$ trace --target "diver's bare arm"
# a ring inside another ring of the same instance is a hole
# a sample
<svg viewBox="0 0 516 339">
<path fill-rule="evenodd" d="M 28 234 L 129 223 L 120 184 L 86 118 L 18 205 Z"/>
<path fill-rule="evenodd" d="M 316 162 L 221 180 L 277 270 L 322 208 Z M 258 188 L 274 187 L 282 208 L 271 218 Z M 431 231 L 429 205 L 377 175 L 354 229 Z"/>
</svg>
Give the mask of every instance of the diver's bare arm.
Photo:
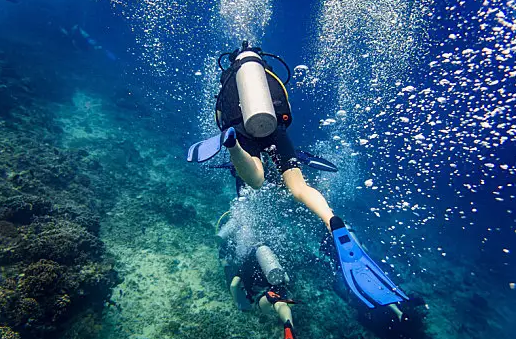
<svg viewBox="0 0 516 339">
<path fill-rule="evenodd" d="M 242 282 L 240 277 L 236 276 L 232 279 L 230 286 L 230 292 L 232 296 L 234 302 L 237 307 L 239 306 L 238 304 L 238 300 L 237 295 L 238 291 L 243 287 L 243 282 Z"/>
</svg>

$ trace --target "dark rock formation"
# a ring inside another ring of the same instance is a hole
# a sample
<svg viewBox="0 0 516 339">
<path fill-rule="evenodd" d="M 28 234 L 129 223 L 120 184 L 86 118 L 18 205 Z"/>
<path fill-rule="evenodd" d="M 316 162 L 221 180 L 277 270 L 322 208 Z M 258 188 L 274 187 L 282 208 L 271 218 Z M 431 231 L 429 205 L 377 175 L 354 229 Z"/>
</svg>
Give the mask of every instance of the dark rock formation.
<svg viewBox="0 0 516 339">
<path fill-rule="evenodd" d="M 105 250 L 103 244 L 96 235 L 98 228 L 98 219 L 88 214 L 82 215 L 76 209 L 68 208 L 60 209 L 48 200 L 31 196 L 21 195 L 4 200 L 0 212 L 0 264 L 4 268 L 0 282 L 0 321 L 2 338 L 15 338 L 16 331 L 24 338 L 43 338 L 52 337 L 65 329 L 63 324 L 86 311 L 101 310 L 105 300 L 109 299 L 112 287 L 117 283 L 117 276 L 110 263 L 103 258 Z"/>
<path fill-rule="evenodd" d="M 101 168 L 96 159 L 89 159 L 89 153 L 84 150 L 56 148 L 55 135 L 60 132 L 52 121 L 51 113 L 42 107 L 37 107 L 19 94 L 29 88 L 22 83 L 15 87 L 16 77 L 6 78 L 4 73 L 1 80 L 10 88 L 7 93 L 4 87 L 0 93 L 0 98 L 7 97 L 11 100 L 0 104 L 1 115 L 4 119 L 0 125 L 0 215 L 0 339 L 56 338 L 87 318 L 92 339 L 96 326 L 92 326 L 99 318 L 106 300 L 110 298 L 112 287 L 118 283 L 118 277 L 98 235 L 100 226 L 98 215 L 102 204 L 96 194 L 108 191 L 102 179 L 97 176 Z"/>
</svg>

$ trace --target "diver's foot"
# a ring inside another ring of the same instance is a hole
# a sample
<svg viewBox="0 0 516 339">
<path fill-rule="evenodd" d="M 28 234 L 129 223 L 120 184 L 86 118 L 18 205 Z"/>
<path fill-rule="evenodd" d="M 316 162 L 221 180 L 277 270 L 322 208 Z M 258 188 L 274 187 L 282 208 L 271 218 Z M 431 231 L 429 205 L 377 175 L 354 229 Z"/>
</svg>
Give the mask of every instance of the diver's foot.
<svg viewBox="0 0 516 339">
<path fill-rule="evenodd" d="M 284 339 L 295 339 L 295 337 L 292 324 L 291 324 L 290 320 L 287 320 L 284 324 Z"/>
<path fill-rule="evenodd" d="M 340 217 L 336 216 L 333 216 L 330 220 L 330 225 L 331 231 L 334 231 L 338 229 L 346 227 L 343 221 Z"/>
<path fill-rule="evenodd" d="M 228 148 L 233 148 L 236 144 L 237 138 L 235 129 L 232 127 L 231 127 L 224 133 L 223 145 Z"/>
</svg>

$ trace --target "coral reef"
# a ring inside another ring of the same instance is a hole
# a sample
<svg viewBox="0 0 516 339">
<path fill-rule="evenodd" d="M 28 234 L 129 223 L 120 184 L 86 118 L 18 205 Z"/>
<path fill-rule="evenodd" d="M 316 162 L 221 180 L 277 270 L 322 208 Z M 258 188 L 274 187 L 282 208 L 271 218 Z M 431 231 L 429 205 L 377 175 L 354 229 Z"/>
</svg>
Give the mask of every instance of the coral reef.
<svg viewBox="0 0 516 339">
<path fill-rule="evenodd" d="M 20 335 L 12 330 L 11 328 L 3 326 L 0 326 L 0 338 L 3 339 L 20 339 Z"/>
<path fill-rule="evenodd" d="M 99 258 L 104 250 L 102 242 L 95 236 L 87 231 L 82 227 L 76 224 L 65 221 L 58 221 L 32 225 L 32 229 L 39 229 L 41 233 L 28 235 L 26 238 L 26 244 L 24 252 L 27 259 L 36 260 L 43 258 L 49 259 L 57 262 L 61 264 L 71 265 L 76 264 L 84 264 L 92 258 Z"/>
<path fill-rule="evenodd" d="M 28 195 L 19 195 L 8 198 L 2 201 L 2 207 L 0 207 L 0 218 L 3 220 L 18 224 L 29 224 L 35 216 L 42 215 L 46 215 L 50 213 L 52 207 L 50 202 L 42 198 Z"/>
<path fill-rule="evenodd" d="M 91 319 L 88 326 L 91 339 L 99 330 L 100 316 L 104 307 L 104 303 L 110 299 L 112 287 L 121 281 L 113 267 L 113 261 L 99 237 L 100 223 L 99 214 L 105 206 L 99 199 L 99 193 L 109 197 L 108 184 L 103 184 L 102 169 L 98 161 L 83 149 L 65 149 L 59 146 L 58 136 L 64 131 L 55 123 L 53 106 L 43 98 L 41 83 L 33 84 L 37 79 L 24 76 L 16 65 L 10 66 L 0 61 L 0 280 L 0 339 L 41 338 L 55 338 L 68 333 L 85 319 Z"/>
<path fill-rule="evenodd" d="M 11 329 L 20 333 L 22 337 L 44 338 L 55 332 L 64 331 L 63 324 L 89 309 L 98 311 L 102 309 L 105 300 L 109 299 L 111 289 L 119 280 L 109 261 L 103 258 L 105 251 L 103 243 L 83 226 L 79 224 L 52 215 L 57 210 L 51 202 L 29 197 L 24 201 L 22 195 L 5 200 L 5 206 L 0 223 L 0 242 L 2 246 L 0 254 L 0 263 L 3 273 L 0 282 L 0 306 L 1 310 L 0 324 L 8 325 Z M 91 225 L 91 219 L 85 216 L 86 225 Z M 81 220 L 80 218 L 64 214 L 70 219 Z"/>
</svg>

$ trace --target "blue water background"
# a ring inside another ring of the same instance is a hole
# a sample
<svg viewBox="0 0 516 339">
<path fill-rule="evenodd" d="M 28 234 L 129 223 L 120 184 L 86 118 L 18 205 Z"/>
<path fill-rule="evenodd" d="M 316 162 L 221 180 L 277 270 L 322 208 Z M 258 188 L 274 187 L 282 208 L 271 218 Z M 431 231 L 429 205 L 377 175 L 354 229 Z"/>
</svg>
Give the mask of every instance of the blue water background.
<svg viewBox="0 0 516 339">
<path fill-rule="evenodd" d="M 18 4 L 2 1 L 0 5 L 0 32 L 6 39 L 30 41 L 47 61 L 64 72 L 67 67 L 80 68 L 78 73 L 91 75 L 91 86 L 98 90 L 106 79 L 115 86 L 103 89 L 111 92 L 113 96 L 137 96 L 140 107 L 136 116 L 129 118 L 162 135 L 178 134 L 185 135 L 183 149 L 199 139 L 198 117 L 205 104 L 198 95 L 204 86 L 204 81 L 215 81 L 193 73 L 206 67 L 207 57 L 236 48 L 238 45 L 226 46 L 227 40 L 206 39 L 212 27 L 207 14 L 213 7 L 187 4 L 189 16 L 179 18 L 179 24 L 190 27 L 194 34 L 165 36 L 167 50 L 164 54 L 168 72 L 159 75 L 139 57 L 146 49 L 134 41 L 136 33 L 123 15 L 128 12 L 112 6 L 109 2 L 69 1 L 36 2 L 22 1 Z M 515 186 L 503 189 L 504 202 L 494 201 L 492 192 L 498 187 L 514 181 L 514 176 L 497 168 L 487 175 L 459 154 L 443 150 L 437 156 L 429 159 L 437 164 L 457 162 L 459 171 L 469 172 L 470 177 L 450 179 L 451 168 L 445 166 L 437 172 L 434 182 L 418 182 L 420 187 L 441 199 L 414 198 L 412 204 L 432 205 L 439 219 L 426 229 L 420 228 L 414 237 L 426 236 L 429 240 L 425 246 L 446 248 L 447 257 L 466 257 L 478 262 L 480 270 L 491 270 L 493 289 L 508 289 L 508 283 L 514 281 L 514 255 L 503 253 L 502 249 L 513 248 L 516 243 L 515 215 L 506 211 L 514 208 Z M 263 38 L 261 46 L 266 51 L 281 55 L 291 67 L 311 63 L 310 47 L 316 31 L 315 16 L 319 4 L 310 1 L 278 1 L 275 5 L 272 19 Z M 480 5 L 481 1 L 472 1 L 460 9 L 460 17 L 469 19 L 472 26 L 463 26 L 462 33 L 468 32 L 467 36 L 442 46 L 438 42 L 447 41 L 450 32 L 461 33 L 461 28 L 445 8 L 453 2 L 449 1 L 435 5 L 435 15 L 429 19 L 428 50 L 411 68 L 409 73 L 399 75 L 407 83 L 420 84 L 421 88 L 433 86 L 428 64 L 438 56 L 457 47 L 461 50 L 478 44 L 476 35 L 481 33 L 472 17 Z M 331 133 L 319 127 L 319 120 L 335 115 L 334 102 L 315 97 L 313 92 L 301 90 L 290 84 L 294 121 L 291 136 L 294 144 L 304 148 L 312 145 L 318 140 L 329 140 Z M 367 207 L 378 203 L 379 197 L 365 190 L 356 190 L 355 201 L 366 201 L 365 205 L 336 206 L 336 210 L 347 216 L 353 224 L 361 225 L 367 223 L 370 228 L 368 235 L 373 241 L 376 220 Z M 77 23 L 117 56 L 116 62 L 99 53 L 93 54 L 89 51 L 77 51 L 59 31 L 59 27 L 71 27 Z M 358 156 L 358 166 L 365 179 L 369 169 L 377 167 L 379 161 L 387 167 L 396 168 L 396 158 L 381 158 L 380 154 L 373 150 L 366 156 Z M 485 156 L 495 151 L 498 163 L 516 167 L 514 142 L 510 141 L 499 147 L 482 151 Z M 456 107 L 446 106 L 438 114 L 450 125 L 458 124 L 457 119 L 461 119 L 460 102 Z M 485 184 L 480 186 L 477 193 L 459 189 L 464 182 L 477 182 L 489 178 Z M 463 216 L 455 213 L 447 222 L 441 218 L 446 209 L 452 206 L 467 212 Z M 51 90 L 56 99 L 68 97 L 71 89 L 58 88 Z M 403 147 L 403 139 L 392 138 L 388 146 L 394 152 Z M 359 130 L 349 130 L 347 136 L 352 143 L 361 137 Z M 418 215 L 399 216 L 406 224 L 417 223 Z M 494 64 L 488 69 L 494 72 L 493 78 L 504 79 L 504 74 Z M 318 88 L 319 92 L 335 93 L 337 84 L 327 83 L 327 88 Z M 396 173 L 383 172 L 384 177 L 379 179 L 396 181 Z M 502 86 L 515 89 L 515 78 L 508 78 Z M 388 125 L 376 125 L 376 132 L 390 130 Z M 472 201 L 479 212 L 470 213 Z M 396 103 L 405 104 L 404 97 L 398 97 Z M 358 41 L 349 48 L 361 49 Z M 500 122 L 507 121 L 509 116 L 498 117 Z M 363 213 L 355 210 L 353 214 L 349 209 L 364 209 Z M 193 170 L 185 163 L 185 170 Z M 35 69 L 41 65 L 29 65 Z M 415 252 L 424 249 L 416 247 Z"/>
<path fill-rule="evenodd" d="M 146 68 L 137 57 L 143 48 L 135 43 L 134 35 L 120 11 L 107 2 L 48 2 L 40 1 L 33 3 L 23 2 L 16 4 L 1 2 L 3 32 L 13 32 L 13 37 L 24 37 L 33 41 L 47 57 L 63 60 L 92 57 L 76 53 L 70 44 L 59 32 L 59 27 L 71 27 L 77 23 L 84 28 L 104 46 L 114 52 L 119 59 L 115 62 L 97 55 L 97 64 L 90 67 L 97 71 L 105 68 L 107 75 L 112 69 L 116 75 L 122 70 L 120 79 L 121 91 L 136 92 L 146 101 L 146 106 L 136 118 L 150 115 L 155 122 L 154 128 L 161 133 L 183 133 L 189 129 L 194 136 L 184 143 L 185 149 L 195 138 L 196 112 L 201 109 L 195 90 L 202 86 L 202 78 L 192 77 L 192 72 L 203 67 L 206 55 L 227 50 L 216 41 L 197 41 L 194 36 L 190 41 L 183 41 L 184 36 L 170 36 L 166 38 L 171 47 L 167 61 L 169 69 L 180 68 L 179 74 L 165 75 L 157 79 L 149 69 L 148 74 L 136 73 L 133 69 Z M 505 248 L 514 243 L 514 217 L 506 212 L 508 206 L 492 201 L 490 192 L 498 185 L 509 180 L 500 172 L 496 179 L 492 180 L 473 196 L 465 193 L 461 200 L 456 200 L 455 190 L 445 185 L 439 185 L 442 207 L 456 204 L 467 206 L 473 199 L 479 206 L 479 212 L 474 215 L 469 214 L 464 222 L 474 221 L 476 225 L 464 233 L 455 223 L 460 220 L 452 220 L 446 225 L 442 241 L 457 245 L 455 249 L 468 252 L 508 273 L 513 264 L 508 256 L 501 260 L 500 248 Z M 262 45 L 264 50 L 279 54 L 292 66 L 308 63 L 307 47 L 313 37 L 315 29 L 312 21 L 318 5 L 308 1 L 301 1 L 294 4 L 283 2 L 275 4 L 273 19 L 265 34 Z M 292 134 L 293 143 L 302 147 L 327 137 L 319 127 L 318 120 L 330 116 L 331 102 L 322 103 L 292 86 L 291 98 L 294 115 L 292 130 L 303 132 Z M 429 43 L 445 40 L 451 30 L 457 33 L 457 22 L 447 17 L 445 7 L 451 4 L 444 3 L 436 8 L 436 13 L 430 26 Z M 412 67 L 415 71 L 407 76 L 416 83 L 425 83 L 428 79 L 428 62 L 452 47 L 448 45 L 441 47 L 434 43 L 429 54 L 422 56 L 419 64 Z M 207 9 L 191 5 L 189 18 L 182 18 L 184 24 L 200 28 L 199 36 L 207 33 L 208 22 L 201 20 Z M 147 97 L 143 84 L 152 86 L 150 90 L 157 94 L 175 90 L 178 83 L 184 84 L 185 92 L 183 101 L 171 101 L 164 95 Z M 495 149 L 502 163 L 514 165 L 514 147 L 513 142 Z M 478 245 L 478 238 L 486 235 L 487 227 L 499 227 L 501 231 L 490 234 L 490 241 L 481 249 Z M 475 31 L 468 28 L 469 36 L 456 42 L 455 47 L 462 48 L 476 41 Z M 461 9 L 463 17 L 470 18 L 480 5 L 478 0 Z M 188 47 L 188 52 L 175 50 L 173 46 Z M 366 162 L 360 165 L 365 171 L 370 165 Z M 514 187 L 505 194 L 515 195 Z M 481 173 L 474 173 L 478 178 L 471 179 L 481 179 Z M 444 19 L 434 19 L 441 14 Z M 448 112 L 441 112 L 444 117 Z M 441 175 L 446 179 L 446 172 Z M 335 90 L 329 86 L 328 91 Z M 188 67 L 184 67 L 186 60 Z"/>
</svg>

